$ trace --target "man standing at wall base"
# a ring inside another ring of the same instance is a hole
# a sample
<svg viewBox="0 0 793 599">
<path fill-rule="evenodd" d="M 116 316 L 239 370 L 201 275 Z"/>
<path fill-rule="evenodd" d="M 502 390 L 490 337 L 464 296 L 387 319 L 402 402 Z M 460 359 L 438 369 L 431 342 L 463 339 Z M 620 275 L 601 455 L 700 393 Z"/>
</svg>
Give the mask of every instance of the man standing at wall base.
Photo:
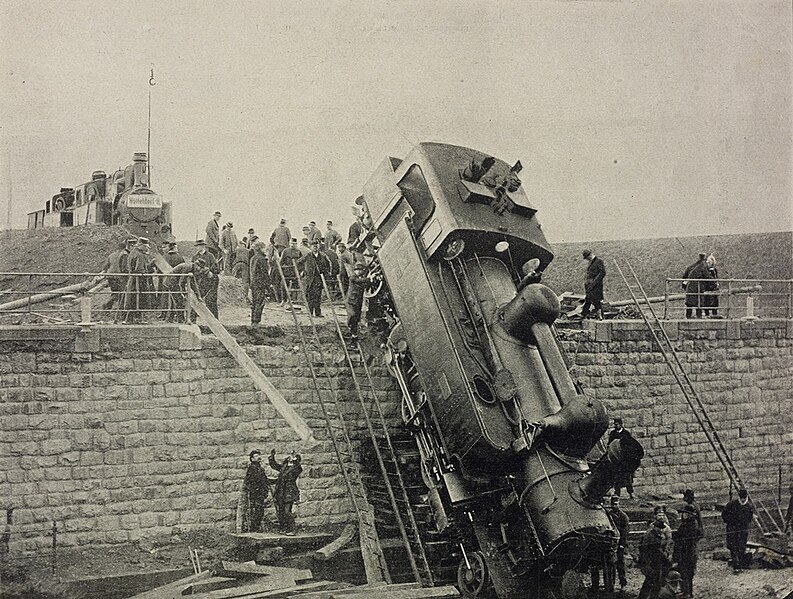
<svg viewBox="0 0 793 599">
<path fill-rule="evenodd" d="M 740 573 L 743 567 L 749 530 L 754 514 L 752 506 L 749 502 L 747 489 L 741 488 L 738 492 L 738 498 L 727 503 L 722 512 L 722 518 L 726 525 L 726 543 L 731 555 L 732 568 L 735 574 Z"/>
<path fill-rule="evenodd" d="M 261 528 L 261 523 L 264 515 L 265 503 L 269 490 L 269 480 L 264 470 L 261 465 L 261 453 L 259 449 L 255 449 L 250 452 L 249 457 L 250 462 L 246 472 L 243 488 L 247 495 L 249 510 L 249 521 L 248 532 L 259 532 Z"/>
</svg>

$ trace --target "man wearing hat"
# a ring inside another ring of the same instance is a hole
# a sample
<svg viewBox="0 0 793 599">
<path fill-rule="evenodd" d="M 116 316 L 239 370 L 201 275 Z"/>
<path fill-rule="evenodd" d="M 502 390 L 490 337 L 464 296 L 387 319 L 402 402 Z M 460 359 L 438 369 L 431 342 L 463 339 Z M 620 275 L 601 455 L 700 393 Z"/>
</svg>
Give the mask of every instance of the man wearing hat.
<svg viewBox="0 0 793 599">
<path fill-rule="evenodd" d="M 206 306 L 215 317 L 218 318 L 218 280 L 219 268 L 218 264 L 213 255 L 208 249 L 207 245 L 204 240 L 200 240 L 195 243 L 196 252 L 193 257 L 193 262 L 200 258 L 206 263 L 206 271 L 196 278 L 197 285 L 204 302 Z"/>
<path fill-rule="evenodd" d="M 184 276 L 164 276 L 162 285 L 163 301 L 163 317 L 168 322 L 184 323 L 186 319 L 187 299 L 187 289 L 189 284 L 193 292 L 201 299 L 198 281 L 206 275 L 207 265 L 205 260 L 199 258 L 190 263 L 183 262 L 174 266 L 170 275 L 193 275 L 192 277 Z"/>
<path fill-rule="evenodd" d="M 342 237 L 333 227 L 333 221 L 328 220 L 326 224 L 325 245 L 325 249 L 331 251 L 335 252 L 337 244 L 342 241 Z"/>
<path fill-rule="evenodd" d="M 734 573 L 739 574 L 743 568 L 750 525 L 754 516 L 753 508 L 748 499 L 748 492 L 744 487 L 738 490 L 738 498 L 732 500 L 726 504 L 722 511 L 722 518 L 726 525 L 726 543 L 731 555 L 731 560 Z"/>
<path fill-rule="evenodd" d="M 642 538 L 639 551 L 638 565 L 645 577 L 637 599 L 655 599 L 664 581 L 664 577 L 671 568 L 671 564 L 666 552 L 666 545 L 665 524 L 662 518 L 656 516 Z"/>
<path fill-rule="evenodd" d="M 220 241 L 220 234 L 219 221 L 221 217 L 221 212 L 219 211 L 214 212 L 212 219 L 208 223 L 205 230 L 205 237 L 204 241 L 208 250 L 212 253 L 216 260 L 222 255 L 219 245 Z"/>
<path fill-rule="evenodd" d="M 681 574 L 675 570 L 671 570 L 666 576 L 664 586 L 660 588 L 657 595 L 658 599 L 677 599 L 680 597 L 679 590 L 680 590 Z"/>
<path fill-rule="evenodd" d="M 280 305 L 289 307 L 296 298 L 293 296 L 289 297 L 298 286 L 297 281 L 297 271 L 294 264 L 303 256 L 297 246 L 297 240 L 293 237 L 290 242 L 290 246 L 281 252 L 279 261 L 283 275 L 281 283 L 284 291 L 284 298 Z"/>
<path fill-rule="evenodd" d="M 593 314 L 595 318 L 602 320 L 602 301 L 604 296 L 603 289 L 603 283 L 606 273 L 605 266 L 603 260 L 594 255 L 591 250 L 587 249 L 582 252 L 583 257 L 588 263 L 584 287 L 585 287 L 585 299 L 581 314 L 582 318 L 587 318 L 590 314 L 590 308 L 594 308 Z"/>
<path fill-rule="evenodd" d="M 153 301 L 154 290 L 150 274 L 151 270 L 149 257 L 150 243 L 148 239 L 140 237 L 130 252 L 127 261 L 127 271 L 130 275 L 127 281 L 124 298 L 124 305 L 125 315 L 124 324 L 133 324 L 142 322 L 143 312 L 153 306 Z"/>
<path fill-rule="evenodd" d="M 264 242 L 258 241 L 252 248 L 254 252 L 250 262 L 251 285 L 252 297 L 251 322 L 252 325 L 260 324 L 263 310 L 266 300 L 266 295 L 270 288 L 271 283 L 270 278 L 270 269 L 266 254 L 266 246 Z"/>
<path fill-rule="evenodd" d="M 111 291 L 111 300 L 107 310 L 114 310 L 114 322 L 119 322 L 121 319 L 121 310 L 123 306 L 124 294 L 126 287 L 127 279 L 126 275 L 128 267 L 128 257 L 131 249 L 138 240 L 135 238 L 129 238 L 119 244 L 118 248 L 109 255 L 103 269 L 106 274 L 108 285 Z"/>
<path fill-rule="evenodd" d="M 238 241 L 233 226 L 233 222 L 227 222 L 221 234 L 220 243 L 220 247 L 223 252 L 223 256 L 224 260 L 223 265 L 223 274 L 227 276 L 231 276 Z"/>
<path fill-rule="evenodd" d="M 184 258 L 178 251 L 177 242 L 173 241 L 169 241 L 167 244 L 167 248 L 163 256 L 167 263 L 172 267 L 174 267 L 185 262 Z"/>
<path fill-rule="evenodd" d="M 347 320 L 347 325 L 350 331 L 352 342 L 357 341 L 363 302 L 365 292 L 369 285 L 369 280 L 366 275 L 366 266 L 359 262 L 354 264 L 353 269 L 353 274 L 349 277 L 348 290 L 346 298 Z"/>
<path fill-rule="evenodd" d="M 309 244 L 310 245 L 315 241 L 322 243 L 322 235 L 321 231 L 317 227 L 315 221 L 310 221 L 308 228 L 308 232 L 307 236 Z"/>
<path fill-rule="evenodd" d="M 231 274 L 242 282 L 243 292 L 246 301 L 250 303 L 249 297 L 250 285 L 250 263 L 253 252 L 246 243 L 246 238 L 239 242 L 234 254 L 234 261 Z"/>
<path fill-rule="evenodd" d="M 269 240 L 271 244 L 273 244 L 277 251 L 280 257 L 282 251 L 289 247 L 291 237 L 291 233 L 289 229 L 286 225 L 286 219 L 281 218 L 278 226 L 273 231 Z"/>
<path fill-rule="evenodd" d="M 261 450 L 255 449 L 249 453 L 249 464 L 247 468 L 243 486 L 249 509 L 248 523 L 247 532 L 260 532 L 265 506 L 265 502 L 269 492 L 269 487 L 270 481 L 261 465 Z"/>
<path fill-rule="evenodd" d="M 332 265 L 327 256 L 320 251 L 320 242 L 316 239 L 310 242 L 310 253 L 298 260 L 297 264 L 303 275 L 303 281 L 306 299 L 310 315 L 319 318 L 323 318 L 321 310 L 321 303 L 323 288 L 323 278 L 327 279 L 331 275 Z"/>
<path fill-rule="evenodd" d="M 708 268 L 706 254 L 701 252 L 696 262 L 687 267 L 683 275 L 682 287 L 686 292 L 685 306 L 686 304 L 686 318 L 691 318 L 696 314 L 697 319 L 703 316 L 704 308 L 706 303 L 704 293 L 709 288 L 708 280 L 713 279 L 713 276 Z"/>
<path fill-rule="evenodd" d="M 701 530 L 696 518 L 695 510 L 691 505 L 687 504 L 680 509 L 680 523 L 678 529 L 672 533 L 674 543 L 673 558 L 674 566 L 681 576 L 681 597 L 691 599 L 693 592 L 693 581 L 697 564 L 697 544 L 702 536 Z"/>
</svg>

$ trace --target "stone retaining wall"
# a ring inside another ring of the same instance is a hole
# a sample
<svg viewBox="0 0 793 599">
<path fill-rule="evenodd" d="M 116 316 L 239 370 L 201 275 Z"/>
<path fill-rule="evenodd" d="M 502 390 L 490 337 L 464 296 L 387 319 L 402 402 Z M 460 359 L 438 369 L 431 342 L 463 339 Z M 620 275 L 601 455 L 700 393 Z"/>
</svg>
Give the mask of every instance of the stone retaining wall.
<svg viewBox="0 0 793 599">
<path fill-rule="evenodd" d="M 244 329 L 236 334 L 266 375 L 317 433 L 318 447 L 303 451 L 297 438 L 213 337 L 202 337 L 189 327 L 100 326 L 86 331 L 75 327 L 40 328 L 0 327 L 0 508 L 14 507 L 17 525 L 45 527 L 54 519 L 62 528 L 58 541 L 67 545 L 126 542 L 203 526 L 233 527 L 239 490 L 250 449 L 300 451 L 305 460 L 298 520 L 306 526 L 329 526 L 350 519 L 350 507 L 302 353 L 278 330 L 257 334 L 257 339 Z M 790 480 L 793 460 L 793 325 L 789 322 L 684 321 L 667 325 L 688 371 L 749 488 L 776 487 L 779 464 L 783 466 L 784 485 Z M 643 324 L 634 321 L 585 323 L 585 331 L 561 331 L 564 347 L 585 390 L 605 402 L 612 415 L 623 415 L 627 427 L 643 442 L 647 455 L 635 481 L 639 495 L 663 495 L 691 487 L 700 495 L 726 496 L 727 480 L 661 355 L 653 348 Z M 326 356 L 334 382 L 359 438 L 363 427 L 353 386 L 340 355 Z M 374 371 L 391 419 L 396 422 L 400 397 L 386 370 Z M 22 550 L 50 544 L 47 536 L 18 541 Z"/>
</svg>

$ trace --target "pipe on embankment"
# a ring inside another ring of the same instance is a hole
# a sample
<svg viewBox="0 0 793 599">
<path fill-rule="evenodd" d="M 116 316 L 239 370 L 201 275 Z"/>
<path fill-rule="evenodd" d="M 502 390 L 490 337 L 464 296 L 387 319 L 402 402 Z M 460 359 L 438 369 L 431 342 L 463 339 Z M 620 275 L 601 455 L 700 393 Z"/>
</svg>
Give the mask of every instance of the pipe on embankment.
<svg viewBox="0 0 793 599">
<path fill-rule="evenodd" d="M 18 300 L 14 300 L 0 305 L 0 311 L 6 311 L 15 310 L 19 308 L 25 308 L 32 305 L 48 301 L 70 293 L 81 293 L 89 290 L 98 284 L 102 277 L 97 276 L 90 280 L 55 289 L 50 291 L 36 294 Z"/>
</svg>

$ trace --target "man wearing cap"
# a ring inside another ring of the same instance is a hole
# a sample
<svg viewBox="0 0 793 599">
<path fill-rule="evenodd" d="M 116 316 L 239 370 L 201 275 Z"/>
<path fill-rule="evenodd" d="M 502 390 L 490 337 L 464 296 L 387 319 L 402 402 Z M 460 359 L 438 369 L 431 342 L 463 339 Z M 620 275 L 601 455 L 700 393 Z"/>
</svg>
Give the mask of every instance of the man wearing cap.
<svg viewBox="0 0 793 599">
<path fill-rule="evenodd" d="M 307 236 L 309 244 L 310 245 L 315 241 L 322 243 L 322 235 L 321 231 L 317 227 L 315 221 L 310 221 L 308 228 L 308 232 Z"/>
<path fill-rule="evenodd" d="M 358 241 L 364 231 L 362 214 L 360 208 L 356 207 L 353 207 L 353 214 L 355 215 L 356 219 L 350 226 L 348 230 L 348 236 L 347 245 L 353 247 Z"/>
<path fill-rule="evenodd" d="M 124 294 L 126 287 L 127 279 L 126 274 L 128 270 L 128 257 L 131 249 L 138 240 L 135 238 L 131 238 L 120 243 L 118 249 L 112 252 L 108 257 L 103 269 L 107 274 L 108 285 L 111 291 L 111 300 L 107 310 L 114 310 L 114 322 L 121 320 L 121 311 L 123 306 Z"/>
<path fill-rule="evenodd" d="M 252 237 L 256 236 L 258 238 L 255 233 L 255 232 L 254 228 L 249 228 L 246 237 L 243 239 L 247 241 L 246 248 L 247 246 L 249 250 L 253 243 L 249 241 Z"/>
<path fill-rule="evenodd" d="M 223 253 L 224 260 L 223 265 L 223 274 L 231 277 L 236 249 L 238 245 L 238 241 L 233 226 L 233 222 L 227 222 L 221 234 L 220 242 L 220 246 Z"/>
<path fill-rule="evenodd" d="M 240 241 L 234 253 L 234 262 L 232 268 L 232 275 L 242 282 L 243 291 L 246 302 L 250 302 L 249 298 L 250 284 L 250 271 L 251 251 L 244 241 Z"/>
<path fill-rule="evenodd" d="M 310 253 L 298 260 L 298 268 L 303 272 L 303 281 L 309 313 L 311 315 L 318 318 L 323 318 L 321 310 L 321 303 L 323 288 L 323 277 L 327 279 L 331 275 L 332 265 L 327 256 L 320 251 L 320 243 L 317 239 L 310 243 Z"/>
<path fill-rule="evenodd" d="M 342 240 L 341 236 L 333 227 L 333 221 L 328 220 L 326 224 L 325 244 L 325 248 L 330 251 L 335 251 L 337 246 Z"/>
<path fill-rule="evenodd" d="M 212 218 L 208 223 L 205 230 L 205 236 L 204 241 L 208 250 L 212 253 L 216 260 L 222 255 L 219 244 L 220 242 L 220 234 L 219 221 L 221 217 L 221 211 L 215 211 Z"/>
<path fill-rule="evenodd" d="M 197 297 L 201 299 L 200 291 L 197 282 L 206 272 L 207 268 L 206 261 L 200 258 L 190 263 L 183 262 L 174 266 L 170 275 L 186 275 L 184 276 L 164 276 L 162 285 L 163 297 L 163 317 L 167 322 L 186 323 L 187 295 L 188 284 Z"/>
<path fill-rule="evenodd" d="M 631 434 L 623 425 L 623 420 L 620 416 L 613 419 L 614 428 L 609 433 L 607 445 L 609 445 L 616 440 L 620 440 L 620 446 L 623 452 L 630 452 L 633 458 L 640 461 L 644 455 L 643 449 L 640 443 L 633 438 Z M 633 480 L 634 470 L 622 470 L 614 484 L 615 495 L 619 496 L 623 487 L 625 487 L 630 498 L 634 498 Z"/>
<path fill-rule="evenodd" d="M 619 537 L 615 562 L 608 565 L 605 584 L 607 592 L 613 593 L 615 584 L 615 573 L 619 578 L 620 586 L 623 590 L 627 585 L 625 565 L 625 551 L 627 547 L 629 532 L 629 519 L 627 515 L 620 507 L 620 497 L 614 494 L 610 499 L 610 504 L 606 511 L 612 523 L 619 533 Z"/>
<path fill-rule="evenodd" d="M 353 273 L 355 264 L 355 257 L 347 248 L 347 247 L 343 242 L 339 242 L 336 249 L 339 265 L 339 279 L 340 279 L 342 295 L 346 298 L 349 284 L 349 280 Z"/>
<path fill-rule="evenodd" d="M 178 249 L 177 242 L 171 241 L 167 243 L 167 249 L 163 256 L 166 262 L 172 267 L 174 267 L 185 262 L 184 257 L 179 253 Z"/>
<path fill-rule="evenodd" d="M 366 266 L 360 262 L 353 265 L 353 273 L 349 278 L 349 285 L 346 298 L 347 320 L 347 325 L 350 331 L 352 341 L 357 342 L 363 302 L 365 292 L 369 285 L 369 280 L 366 276 Z"/>
<path fill-rule="evenodd" d="M 602 320 L 602 301 L 604 296 L 603 289 L 603 283 L 606 273 L 605 266 L 603 260 L 594 255 L 591 250 L 587 249 L 582 252 L 583 257 L 588 263 L 584 287 L 586 294 L 581 316 L 586 319 L 590 314 L 590 308 L 594 308 L 593 314 L 595 318 Z"/>
<path fill-rule="evenodd" d="M 280 257 L 282 251 L 288 247 L 289 247 L 291 238 L 291 233 L 289 229 L 286 225 L 286 219 L 281 218 L 278 226 L 273 231 L 269 240 L 275 247 Z"/>
<path fill-rule="evenodd" d="M 637 599 L 655 599 L 663 583 L 665 575 L 672 567 L 666 551 L 666 536 L 664 530 L 665 524 L 660 517 L 656 517 L 642 537 L 639 552 L 638 565 L 645 577 Z"/>
<path fill-rule="evenodd" d="M 259 241 L 253 246 L 254 254 L 250 261 L 251 283 L 252 298 L 251 319 L 251 324 L 254 325 L 260 324 L 263 310 L 266 300 L 266 295 L 270 288 L 271 283 L 270 278 L 270 269 L 265 251 L 266 249 L 264 242 Z"/>
<path fill-rule="evenodd" d="M 249 464 L 246 471 L 243 487 L 248 503 L 249 509 L 248 532 L 260 532 L 265 507 L 265 503 L 269 490 L 270 481 L 261 465 L 261 452 L 257 449 L 253 449 L 249 455 Z"/>
<path fill-rule="evenodd" d="M 218 283 L 219 266 L 213 255 L 208 249 L 204 241 L 200 240 L 195 243 L 196 252 L 193 258 L 193 262 L 199 258 L 205 261 L 207 268 L 201 275 L 196 277 L 198 288 L 205 304 L 215 318 L 218 318 Z"/>
<path fill-rule="evenodd" d="M 285 306 L 291 305 L 296 298 L 293 296 L 289 297 L 298 286 L 297 281 L 297 271 L 294 264 L 303 256 L 297 246 L 297 240 L 292 237 L 289 248 L 282 250 L 279 261 L 283 275 L 282 280 L 282 286 L 284 294 L 284 298 L 280 305 Z"/>
<path fill-rule="evenodd" d="M 713 276 L 707 266 L 707 260 L 705 252 L 701 252 L 696 262 L 687 267 L 684 272 L 682 286 L 686 293 L 685 306 L 686 304 L 686 318 L 692 318 L 695 313 L 697 318 L 702 318 L 705 305 L 705 298 L 704 293 L 708 288 L 708 280 L 713 279 Z"/>
<path fill-rule="evenodd" d="M 681 575 L 681 596 L 685 598 L 691 598 L 693 593 L 693 581 L 697 564 L 697 544 L 702 536 L 700 527 L 696 520 L 695 509 L 687 503 L 680 511 L 680 523 L 678 529 L 673 532 L 674 549 L 673 556 L 674 567 Z"/>
<path fill-rule="evenodd" d="M 658 599 L 676 599 L 680 596 L 679 591 L 680 590 L 681 574 L 675 570 L 671 570 L 665 577 L 665 584 L 659 590 L 657 596 Z"/>
<path fill-rule="evenodd" d="M 297 247 L 301 254 L 301 257 L 304 257 L 310 253 L 311 253 L 311 248 L 309 244 L 309 240 L 307 236 L 306 236 L 301 239 L 301 244 Z M 307 234 L 307 230 L 304 230 L 304 233 Z M 308 228 L 303 228 L 306 229 Z"/>
<path fill-rule="evenodd" d="M 126 286 L 124 300 L 125 318 L 123 324 L 133 324 L 142 322 L 143 316 L 142 312 L 149 309 L 153 305 L 152 300 L 154 292 L 150 274 L 150 262 L 149 255 L 150 247 L 148 239 L 141 237 L 130 252 L 127 261 L 127 271 L 129 275 Z"/>
<path fill-rule="evenodd" d="M 734 573 L 739 574 L 743 568 L 750 525 L 754 515 L 753 508 L 748 499 L 748 491 L 742 487 L 738 492 L 738 498 L 732 500 L 726 504 L 722 511 L 722 518 L 726 525 L 726 543 L 731 555 L 731 560 Z"/>
</svg>

